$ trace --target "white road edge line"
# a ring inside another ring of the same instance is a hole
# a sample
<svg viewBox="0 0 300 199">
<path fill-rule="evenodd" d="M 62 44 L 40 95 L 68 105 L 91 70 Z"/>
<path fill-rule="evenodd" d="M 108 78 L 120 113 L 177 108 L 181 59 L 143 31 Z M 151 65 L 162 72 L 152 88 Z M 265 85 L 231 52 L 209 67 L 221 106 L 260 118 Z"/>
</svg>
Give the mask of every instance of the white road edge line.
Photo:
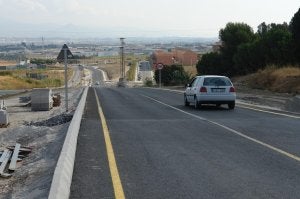
<svg viewBox="0 0 300 199">
<path fill-rule="evenodd" d="M 278 113 L 270 111 L 258 109 L 256 108 L 249 107 L 242 105 L 238 105 L 238 107 L 246 109 L 248 109 L 261 112 L 268 113 L 272 114 L 277 115 L 288 117 L 298 119 L 300 119 L 300 116 L 295 116 L 282 113 Z"/>
<path fill-rule="evenodd" d="M 198 116 L 194 114 L 184 111 L 178 108 L 172 106 L 160 101 L 153 98 L 145 95 L 140 95 L 158 103 L 173 109 L 191 116 L 196 118 L 202 120 L 220 127 L 225 129 L 232 133 L 251 141 L 268 148 L 281 154 L 295 160 L 300 162 L 300 157 L 297 156 L 280 149 L 273 146 L 246 135 L 231 128 L 226 126 L 210 120 L 203 117 Z"/>
<path fill-rule="evenodd" d="M 271 111 L 264 110 L 256 108 L 248 107 L 249 106 L 255 106 L 255 105 L 242 102 L 237 102 L 237 105 L 236 106 L 241 108 L 248 109 L 261 112 L 277 115 L 288 117 L 296 119 L 300 119 L 300 116 L 291 115 L 283 113 L 279 113 Z M 158 89 L 158 87 L 157 90 L 163 90 L 173 92 L 180 94 L 184 93 L 184 91 L 168 89 L 164 88 Z M 298 113 L 294 113 L 290 112 L 293 114 L 297 114 Z M 152 89 L 156 89 L 156 88 L 149 88 Z M 287 111 L 282 111 L 285 112 L 289 112 Z M 282 110 L 277 110 L 280 111 Z"/>
</svg>

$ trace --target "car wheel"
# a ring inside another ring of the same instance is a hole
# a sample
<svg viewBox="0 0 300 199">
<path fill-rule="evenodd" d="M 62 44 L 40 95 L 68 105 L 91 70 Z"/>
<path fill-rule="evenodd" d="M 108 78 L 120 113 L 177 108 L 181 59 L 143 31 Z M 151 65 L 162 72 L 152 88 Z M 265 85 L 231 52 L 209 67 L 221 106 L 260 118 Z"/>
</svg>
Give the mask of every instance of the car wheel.
<svg viewBox="0 0 300 199">
<path fill-rule="evenodd" d="M 235 102 L 231 102 L 229 103 L 228 104 L 228 108 L 230 109 L 234 109 L 235 107 Z"/>
<path fill-rule="evenodd" d="M 185 106 L 189 106 L 190 104 L 187 100 L 187 98 L 185 94 L 184 96 L 184 104 Z"/>
<path fill-rule="evenodd" d="M 194 98 L 194 105 L 195 109 L 198 109 L 200 106 L 199 102 L 197 100 L 196 95 Z"/>
</svg>

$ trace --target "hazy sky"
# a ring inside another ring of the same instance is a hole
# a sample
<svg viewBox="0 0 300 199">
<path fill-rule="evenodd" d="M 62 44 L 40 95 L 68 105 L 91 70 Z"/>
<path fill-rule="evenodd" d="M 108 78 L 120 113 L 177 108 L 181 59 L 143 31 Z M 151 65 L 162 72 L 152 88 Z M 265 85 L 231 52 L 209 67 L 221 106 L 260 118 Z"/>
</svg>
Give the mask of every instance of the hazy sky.
<svg viewBox="0 0 300 199">
<path fill-rule="evenodd" d="M 13 27 L 14 22 L 30 24 L 50 24 L 63 25 L 70 24 L 81 27 L 85 27 L 105 32 L 111 28 L 121 31 L 126 31 L 126 36 L 152 36 L 165 35 L 176 36 L 217 37 L 219 29 L 225 26 L 227 22 L 244 22 L 253 27 L 255 32 L 257 26 L 262 22 L 270 23 L 273 22 L 277 23 L 288 22 L 299 8 L 300 4 L 300 0 L 195 0 L 0 0 L 0 22 L 9 21 Z M 6 27 L 0 27 L 2 30 Z"/>
</svg>

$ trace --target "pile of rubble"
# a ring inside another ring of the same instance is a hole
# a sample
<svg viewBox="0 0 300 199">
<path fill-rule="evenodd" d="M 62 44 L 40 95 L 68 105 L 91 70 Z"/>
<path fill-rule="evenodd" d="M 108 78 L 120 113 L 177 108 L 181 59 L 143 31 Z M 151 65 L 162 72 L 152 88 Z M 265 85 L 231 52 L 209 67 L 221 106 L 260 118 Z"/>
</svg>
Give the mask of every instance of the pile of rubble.
<svg viewBox="0 0 300 199">
<path fill-rule="evenodd" d="M 50 127 L 58 125 L 64 124 L 71 121 L 73 117 L 73 114 L 63 113 L 64 114 L 57 115 L 51 118 L 41 121 L 36 122 L 34 121 L 28 122 L 24 122 L 24 125 L 29 126 L 43 126 Z"/>
<path fill-rule="evenodd" d="M 21 144 L 17 143 L 16 142 L 15 146 L 10 146 L 5 149 L 6 150 L 0 151 L 0 175 L 0 176 L 5 178 L 10 177 L 12 176 L 12 172 L 14 172 L 17 168 L 17 163 L 21 161 L 24 158 L 30 153 L 32 149 L 29 147 L 21 147 Z"/>
</svg>

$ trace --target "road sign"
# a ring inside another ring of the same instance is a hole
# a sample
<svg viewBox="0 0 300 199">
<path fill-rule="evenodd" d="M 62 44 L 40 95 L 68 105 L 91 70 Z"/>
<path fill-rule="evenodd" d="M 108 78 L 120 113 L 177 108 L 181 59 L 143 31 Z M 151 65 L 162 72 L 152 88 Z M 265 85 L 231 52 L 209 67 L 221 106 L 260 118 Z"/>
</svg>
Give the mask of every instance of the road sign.
<svg viewBox="0 0 300 199">
<path fill-rule="evenodd" d="M 65 68 L 64 66 L 65 72 L 64 71 L 65 76 L 65 80 L 64 78 L 65 84 L 65 100 L 66 112 L 68 112 L 68 85 L 67 68 L 67 61 L 68 59 L 72 59 L 74 58 L 73 55 L 66 44 L 64 44 L 57 58 L 58 62 L 64 62 Z"/>
<path fill-rule="evenodd" d="M 158 70 L 164 69 L 163 68 L 164 65 L 162 63 L 158 63 L 156 66 Z"/>
<path fill-rule="evenodd" d="M 67 55 L 67 59 L 73 59 L 74 57 L 72 53 L 69 49 L 67 45 L 65 44 L 64 44 L 60 52 L 61 53 L 59 53 L 57 58 L 58 62 L 63 62 L 64 60 L 64 51 L 66 50 Z"/>
</svg>

